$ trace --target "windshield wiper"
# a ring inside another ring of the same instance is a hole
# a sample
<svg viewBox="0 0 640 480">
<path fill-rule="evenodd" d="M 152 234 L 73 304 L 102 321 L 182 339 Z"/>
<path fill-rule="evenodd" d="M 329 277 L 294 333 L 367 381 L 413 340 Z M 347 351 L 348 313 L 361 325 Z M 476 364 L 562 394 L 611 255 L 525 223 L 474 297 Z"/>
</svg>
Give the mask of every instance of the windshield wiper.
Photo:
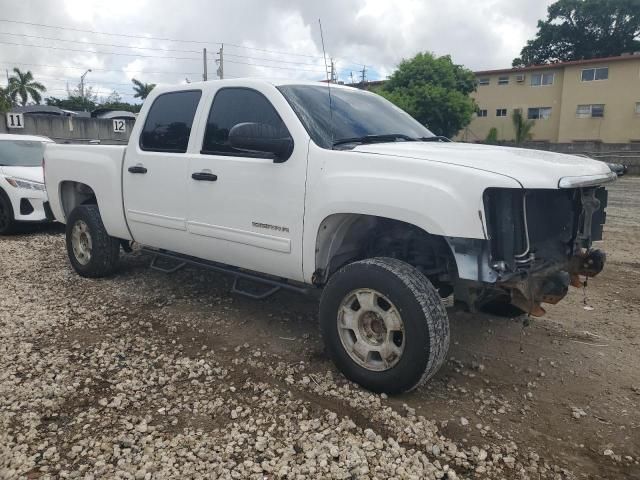
<svg viewBox="0 0 640 480">
<path fill-rule="evenodd" d="M 332 143 L 334 147 L 339 145 L 353 143 L 357 143 L 364 144 L 371 143 L 394 142 L 398 140 L 411 141 L 416 141 L 416 139 L 406 135 L 402 134 L 382 134 L 380 135 L 368 135 L 360 137 L 346 138 L 337 140 Z"/>
<path fill-rule="evenodd" d="M 430 137 L 421 137 L 415 140 L 417 140 L 427 142 L 451 142 L 453 141 L 444 136 L 434 136 Z"/>
</svg>

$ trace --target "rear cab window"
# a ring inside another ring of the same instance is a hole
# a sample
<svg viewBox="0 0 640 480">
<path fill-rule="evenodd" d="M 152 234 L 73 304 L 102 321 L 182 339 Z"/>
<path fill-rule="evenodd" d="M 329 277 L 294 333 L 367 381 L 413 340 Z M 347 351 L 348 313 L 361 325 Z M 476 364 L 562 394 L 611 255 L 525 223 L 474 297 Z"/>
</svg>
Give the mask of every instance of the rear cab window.
<svg viewBox="0 0 640 480">
<path fill-rule="evenodd" d="M 202 94 L 201 90 L 188 90 L 184 91 L 170 92 L 159 95 L 154 101 L 147 115 L 143 129 L 141 133 L 139 145 L 142 150 L 148 151 L 182 153 L 186 152 L 197 107 Z"/>
</svg>

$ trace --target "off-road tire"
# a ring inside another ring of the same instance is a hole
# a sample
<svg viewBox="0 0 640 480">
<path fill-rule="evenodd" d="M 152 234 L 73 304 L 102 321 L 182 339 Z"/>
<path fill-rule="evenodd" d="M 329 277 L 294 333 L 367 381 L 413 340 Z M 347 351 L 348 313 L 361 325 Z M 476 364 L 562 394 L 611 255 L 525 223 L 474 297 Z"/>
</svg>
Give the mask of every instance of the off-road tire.
<svg viewBox="0 0 640 480">
<path fill-rule="evenodd" d="M 8 197 L 4 191 L 0 189 L 0 235 L 8 235 L 14 233 L 16 225 L 13 207 Z"/>
<path fill-rule="evenodd" d="M 324 289 L 320 304 L 320 326 L 327 350 L 332 360 L 347 378 L 372 391 L 394 394 L 413 390 L 429 380 L 439 369 L 445 360 L 449 345 L 449 320 L 437 290 L 423 274 L 409 264 L 396 259 L 380 257 L 368 259 L 348 264 L 332 275 Z M 356 289 L 375 289 L 391 301 L 400 314 L 404 328 L 404 349 L 400 358 L 394 366 L 384 371 L 372 371 L 356 363 L 345 349 L 338 330 L 338 311 L 345 297 Z"/>
<path fill-rule="evenodd" d="M 68 217 L 66 228 L 66 246 L 70 262 L 75 271 L 81 276 L 91 278 L 98 278 L 108 276 L 116 270 L 118 262 L 121 241 L 109 236 L 103 224 L 97 205 L 80 205 L 75 208 Z M 72 243 L 72 234 L 74 226 L 81 221 L 87 225 L 92 244 L 91 255 L 88 263 L 82 264 L 76 257 Z"/>
</svg>

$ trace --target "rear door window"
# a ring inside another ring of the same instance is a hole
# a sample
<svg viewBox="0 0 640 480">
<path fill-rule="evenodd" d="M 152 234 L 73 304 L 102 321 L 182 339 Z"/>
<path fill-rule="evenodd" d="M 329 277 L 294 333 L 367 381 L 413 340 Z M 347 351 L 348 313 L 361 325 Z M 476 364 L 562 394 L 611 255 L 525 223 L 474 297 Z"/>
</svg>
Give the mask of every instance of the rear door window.
<svg viewBox="0 0 640 480">
<path fill-rule="evenodd" d="M 140 138 L 140 148 L 147 151 L 185 153 L 187 149 L 190 134 L 197 107 L 201 96 L 201 90 L 191 90 L 162 94 L 156 98 L 149 111 Z"/>
</svg>

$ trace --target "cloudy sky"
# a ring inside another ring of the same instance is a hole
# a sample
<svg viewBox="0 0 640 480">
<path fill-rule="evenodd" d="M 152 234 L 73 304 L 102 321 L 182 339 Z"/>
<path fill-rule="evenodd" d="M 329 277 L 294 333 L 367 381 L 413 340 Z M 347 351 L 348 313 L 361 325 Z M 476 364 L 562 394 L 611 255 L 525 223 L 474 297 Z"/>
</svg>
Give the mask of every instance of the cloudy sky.
<svg viewBox="0 0 640 480">
<path fill-rule="evenodd" d="M 545 17 L 550 0 L 300 0 L 21 0 L 0 0 L 0 68 L 10 70 L 15 66 L 33 71 L 35 77 L 48 87 L 48 95 L 65 97 L 67 82 L 73 89 L 86 69 L 92 69 L 85 80 L 101 97 L 116 89 L 125 101 L 133 100 L 130 79 L 134 77 L 149 83 L 170 83 L 202 80 L 202 49 L 207 47 L 209 78 L 215 78 L 217 51 L 224 42 L 224 77 L 258 76 L 318 79 L 325 77 L 318 18 L 322 19 L 327 54 L 335 59 L 339 79 L 349 82 L 351 71 L 356 79 L 365 64 L 369 80 L 387 77 L 402 58 L 408 58 L 420 51 L 431 51 L 439 55 L 450 54 L 456 62 L 473 69 L 508 67 L 524 44 L 535 32 L 537 19 Z M 6 78 L 1 78 L 0 85 L 5 86 Z"/>
</svg>

